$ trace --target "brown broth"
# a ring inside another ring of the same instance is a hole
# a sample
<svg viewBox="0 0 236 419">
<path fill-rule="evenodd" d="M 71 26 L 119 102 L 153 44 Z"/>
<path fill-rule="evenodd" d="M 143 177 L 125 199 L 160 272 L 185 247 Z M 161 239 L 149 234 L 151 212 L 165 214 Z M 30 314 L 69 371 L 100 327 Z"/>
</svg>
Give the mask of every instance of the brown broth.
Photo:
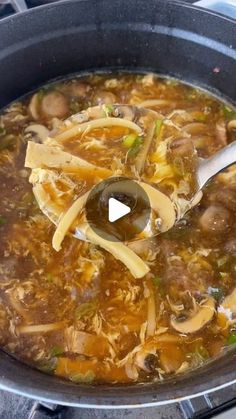
<svg viewBox="0 0 236 419">
<path fill-rule="evenodd" d="M 148 156 L 143 176 L 144 180 L 158 185 L 161 190 L 168 194 L 173 185 L 187 180 L 191 188 L 185 193 L 191 196 L 195 188 L 194 177 L 196 162 L 191 150 L 176 160 L 176 150 L 170 150 L 167 161 L 161 160 L 159 145 L 169 138 L 179 140 L 188 138 L 200 158 L 210 156 L 235 138 L 227 129 L 227 122 L 235 117 L 234 111 L 218 99 L 203 91 L 174 80 L 147 75 L 127 74 L 90 75 L 49 85 L 37 92 L 36 104 L 32 112 L 32 95 L 10 105 L 0 116 L 0 172 L 1 178 L 0 201 L 0 346 L 19 359 L 47 372 L 56 374 L 76 382 L 129 382 L 157 380 L 198 367 L 208 360 L 219 356 L 227 345 L 236 342 L 234 331 L 234 312 L 230 321 L 220 308 L 225 297 L 232 292 L 236 284 L 236 177 L 235 168 L 215 178 L 205 189 L 202 201 L 171 230 L 137 246 L 137 252 L 150 266 L 152 272 L 142 279 L 135 279 L 122 263 L 97 246 L 77 240 L 67 235 L 60 252 L 54 252 L 51 243 L 55 226 L 40 212 L 28 180 L 31 171 L 23 167 L 27 141 L 31 137 L 24 132 L 30 123 L 42 124 L 51 130 L 65 117 L 92 106 L 103 103 L 109 108 L 114 103 L 138 105 L 146 101 L 151 101 L 148 106 L 170 122 L 163 125 Z M 124 154 L 121 139 L 129 134 L 128 130 L 115 127 L 111 130 L 93 130 L 78 141 L 67 142 L 66 146 L 69 151 L 101 167 L 111 168 L 115 159 L 122 159 Z M 215 313 L 206 325 L 193 333 L 180 333 L 171 326 L 171 319 L 186 320 L 210 294 L 215 300 Z M 73 193 L 91 188 L 92 180 L 85 171 L 80 182 L 75 174 L 73 179 L 77 186 Z M 61 94 L 61 103 L 42 104 L 49 94 L 53 97 L 54 91 Z M 155 306 L 155 332 L 148 335 L 151 307 Z M 214 222 L 208 212 L 217 208 L 217 216 Z M 95 139 L 94 148 L 87 148 L 83 145 Z M 74 198 L 68 194 L 66 204 L 68 208 Z M 101 137 L 106 148 L 97 148 L 96 141 L 101 143 Z M 39 325 L 39 331 L 29 327 Z"/>
</svg>

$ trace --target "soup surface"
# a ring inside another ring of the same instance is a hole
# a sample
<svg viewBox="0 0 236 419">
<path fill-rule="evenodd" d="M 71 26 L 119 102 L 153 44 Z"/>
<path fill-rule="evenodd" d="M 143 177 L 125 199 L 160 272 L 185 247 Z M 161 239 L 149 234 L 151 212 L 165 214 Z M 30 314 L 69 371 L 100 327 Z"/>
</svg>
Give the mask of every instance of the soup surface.
<svg viewBox="0 0 236 419">
<path fill-rule="evenodd" d="M 95 382 L 125 383 L 158 380 L 196 368 L 227 350 L 236 340 L 236 166 L 232 167 L 215 177 L 204 190 L 203 198 L 189 213 L 185 211 L 196 190 L 195 172 L 200 158 L 207 158 L 235 139 L 235 111 L 211 95 L 175 80 L 159 78 L 151 74 L 121 74 L 90 75 L 45 86 L 34 94 L 12 104 L 0 114 L 0 171 L 1 179 L 0 202 L 0 343 L 2 348 L 17 358 L 51 374 L 55 374 L 76 382 Z M 78 240 L 73 235 L 81 214 L 77 213 L 62 237 L 62 218 L 94 185 L 115 174 L 128 177 L 147 184 L 173 200 L 184 215 L 171 229 L 151 238 L 124 244 L 126 257 L 114 257 L 116 250 L 105 248 L 90 236 L 89 241 Z M 48 147 L 58 152 L 57 163 L 48 160 Z M 32 162 L 24 165 L 28 141 L 32 150 Z M 72 156 L 83 159 L 82 166 L 72 165 Z M 67 132 L 79 124 L 86 124 L 77 133 Z M 58 161 L 69 155 L 71 160 L 61 165 Z M 67 120 L 72 114 L 78 114 L 76 118 Z M 91 120 L 96 122 L 91 129 Z M 131 262 L 124 262 L 130 256 Z"/>
</svg>

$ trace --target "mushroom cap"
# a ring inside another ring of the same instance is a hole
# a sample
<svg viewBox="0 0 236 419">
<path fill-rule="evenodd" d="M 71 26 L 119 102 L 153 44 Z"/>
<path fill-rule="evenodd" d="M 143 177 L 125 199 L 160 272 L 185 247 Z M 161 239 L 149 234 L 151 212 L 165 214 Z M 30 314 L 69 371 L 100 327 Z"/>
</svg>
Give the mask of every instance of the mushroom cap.
<svg viewBox="0 0 236 419">
<path fill-rule="evenodd" d="M 171 326 L 177 331 L 184 334 L 194 333 L 198 331 L 211 321 L 214 315 L 215 311 L 215 302 L 214 298 L 209 296 L 206 300 L 199 304 L 199 309 L 196 314 L 186 320 L 181 322 L 177 320 L 174 316 L 172 316 L 171 321 Z"/>
</svg>

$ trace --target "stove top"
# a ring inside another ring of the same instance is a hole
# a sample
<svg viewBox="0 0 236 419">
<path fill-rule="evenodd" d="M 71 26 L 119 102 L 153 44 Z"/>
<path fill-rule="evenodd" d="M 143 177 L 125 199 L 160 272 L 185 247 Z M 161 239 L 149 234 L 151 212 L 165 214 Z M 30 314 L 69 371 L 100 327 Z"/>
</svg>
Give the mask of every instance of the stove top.
<svg viewBox="0 0 236 419">
<path fill-rule="evenodd" d="M 0 391 L 0 419 L 45 419 L 49 418 L 58 419 L 76 419 L 80 418 L 93 419 L 177 419 L 206 419 L 210 418 L 221 419 L 231 419 L 236 418 L 236 383 L 224 389 L 219 390 L 207 395 L 165 406 L 148 408 L 115 410 L 107 409 L 91 409 L 73 408 L 37 402 L 31 399 L 13 394 L 5 391 Z M 0 0 L 0 19 L 25 10 L 45 4 L 61 1 L 62 0 Z M 184 0 L 189 3 L 194 3 L 194 0 Z"/>
</svg>

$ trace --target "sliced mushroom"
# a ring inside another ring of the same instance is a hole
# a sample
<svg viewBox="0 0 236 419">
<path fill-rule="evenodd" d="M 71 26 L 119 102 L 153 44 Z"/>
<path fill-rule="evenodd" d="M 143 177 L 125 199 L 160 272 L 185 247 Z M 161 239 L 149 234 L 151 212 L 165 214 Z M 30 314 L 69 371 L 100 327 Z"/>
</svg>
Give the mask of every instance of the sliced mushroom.
<svg viewBox="0 0 236 419">
<path fill-rule="evenodd" d="M 218 190 L 212 194 L 210 195 L 210 199 L 213 203 L 217 202 L 223 205 L 225 208 L 234 212 L 236 211 L 236 191 L 235 187 L 229 187 L 231 186 L 228 187 L 218 188 Z"/>
<path fill-rule="evenodd" d="M 232 120 L 228 123 L 227 127 L 228 129 L 229 130 L 236 130 L 236 119 Z"/>
<path fill-rule="evenodd" d="M 154 347 L 150 349 L 149 350 L 144 348 L 137 352 L 135 359 L 135 363 L 139 369 L 140 368 L 142 370 L 147 372 L 150 373 L 154 371 L 157 365 L 157 361 L 156 348 Z"/>
<path fill-rule="evenodd" d="M 159 351 L 159 360 L 162 371 L 163 369 L 167 374 L 174 373 L 179 370 L 184 360 L 184 355 L 182 350 L 179 346 L 171 344 L 161 347 Z"/>
<path fill-rule="evenodd" d="M 138 109 L 129 105 L 120 105 L 122 106 L 117 106 L 117 107 L 114 112 L 114 115 L 118 117 L 124 118 L 129 120 L 132 121 L 134 120 L 136 116 L 136 110 Z"/>
<path fill-rule="evenodd" d="M 43 143 L 45 141 L 49 134 L 49 130 L 43 125 L 39 124 L 31 124 L 33 125 L 29 125 L 25 130 L 25 134 L 30 133 L 32 134 L 32 141 L 39 143 Z"/>
<path fill-rule="evenodd" d="M 38 120 L 44 118 L 50 119 L 56 117 L 62 119 L 66 117 L 69 113 L 69 102 L 65 95 L 58 91 L 50 91 L 52 92 L 45 93 L 42 97 L 37 93 L 33 95 L 29 104 L 28 110 L 30 114 L 34 120 Z"/>
<path fill-rule="evenodd" d="M 91 89 L 91 87 L 89 84 L 82 82 L 76 81 L 72 81 L 72 83 L 67 87 L 68 93 L 71 97 L 78 98 L 82 99 L 85 98 L 88 93 Z"/>
<path fill-rule="evenodd" d="M 188 157 L 193 155 L 195 150 L 194 151 L 194 146 L 192 140 L 186 137 L 182 137 L 184 138 L 180 138 L 176 139 L 170 143 L 170 153 L 173 160 L 176 157 Z"/>
<path fill-rule="evenodd" d="M 171 319 L 171 325 L 174 329 L 180 333 L 187 334 L 196 332 L 202 328 L 208 323 L 211 321 L 214 315 L 215 311 L 215 302 L 214 298 L 210 297 L 208 297 L 206 301 L 205 299 L 202 303 L 199 304 L 199 310 L 191 317 L 186 320 L 182 321 L 178 321 L 174 315 Z"/>
<path fill-rule="evenodd" d="M 94 103 L 98 105 L 105 104 L 105 105 L 114 104 L 116 101 L 116 97 L 113 93 L 106 91 L 100 91 L 94 95 Z"/>
<path fill-rule="evenodd" d="M 182 128 L 182 131 L 192 135 L 200 135 L 206 133 L 207 129 L 207 125 L 203 123 L 199 122 L 193 122 L 186 125 Z"/>
<path fill-rule="evenodd" d="M 69 104 L 68 100 L 65 95 L 64 95 L 60 92 L 56 91 L 52 91 L 44 95 L 41 102 L 41 111 L 44 117 L 51 118 L 56 117 L 60 119 L 62 119 L 66 117 L 69 113 Z"/>
<path fill-rule="evenodd" d="M 40 107 L 39 94 L 37 93 L 33 95 L 30 101 L 28 108 L 29 113 L 32 117 L 34 120 L 38 120 L 40 117 Z"/>
<path fill-rule="evenodd" d="M 223 232 L 229 228 L 232 222 L 232 220 L 231 213 L 225 208 L 221 205 L 210 205 L 204 212 L 200 218 L 199 221 L 201 228 L 206 232 L 222 233 Z"/>
</svg>

